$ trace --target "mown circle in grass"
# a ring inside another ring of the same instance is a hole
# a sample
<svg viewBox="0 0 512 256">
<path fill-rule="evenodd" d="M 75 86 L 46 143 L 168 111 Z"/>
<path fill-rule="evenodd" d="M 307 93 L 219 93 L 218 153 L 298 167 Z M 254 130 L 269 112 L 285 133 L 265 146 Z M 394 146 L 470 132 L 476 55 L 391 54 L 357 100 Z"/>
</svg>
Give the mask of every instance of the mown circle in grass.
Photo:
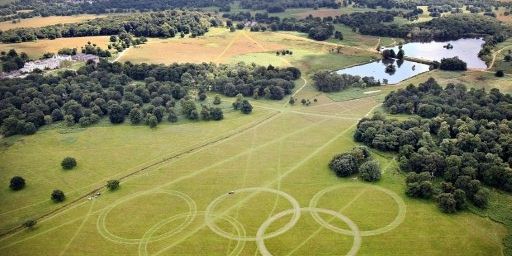
<svg viewBox="0 0 512 256">
<path fill-rule="evenodd" d="M 197 213 L 197 209 L 196 204 L 192 198 L 182 192 L 176 191 L 158 190 L 160 191 L 144 192 L 139 193 L 126 197 L 122 198 L 114 203 L 103 211 L 98 218 L 97 223 L 97 229 L 101 236 L 110 241 L 115 243 L 126 244 L 137 244 L 141 242 L 142 238 L 127 238 L 116 235 L 109 231 L 106 226 L 106 219 L 110 212 L 117 206 L 121 204 L 134 199 L 141 196 L 153 194 L 166 194 L 171 196 L 175 196 L 183 200 L 188 205 L 189 211 L 183 223 L 174 229 L 162 234 L 156 236 L 152 236 L 148 242 L 158 241 L 172 236 L 181 231 L 191 223 L 195 217 Z"/>
<path fill-rule="evenodd" d="M 309 207 L 299 209 L 302 212 L 310 212 L 311 214 L 315 213 L 317 215 L 320 213 L 328 214 L 346 223 L 349 228 L 350 235 L 354 237 L 354 240 L 351 248 L 347 254 L 351 256 L 356 255 L 361 245 L 362 239 L 360 231 L 357 225 L 350 219 L 344 215 L 338 212 L 328 209 Z M 270 256 L 272 255 L 268 249 L 265 244 L 265 232 L 268 227 L 274 222 L 283 217 L 291 214 L 295 214 L 294 209 L 289 209 L 273 215 L 265 221 L 259 228 L 256 235 L 256 241 L 257 247 L 260 253 L 264 256 Z"/>
<path fill-rule="evenodd" d="M 286 232 L 292 228 L 296 224 L 300 217 L 301 212 L 299 203 L 295 198 L 288 194 L 282 191 L 274 189 L 262 187 L 253 187 L 249 188 L 246 188 L 235 190 L 229 193 L 220 196 L 213 200 L 208 206 L 206 210 L 205 221 L 208 226 L 212 231 L 221 236 L 232 240 L 255 241 L 257 236 L 239 236 L 225 231 L 220 228 L 215 222 L 216 219 L 214 211 L 218 204 L 225 199 L 233 194 L 248 192 L 252 192 L 256 193 L 260 192 L 264 192 L 276 194 L 286 199 L 292 206 L 293 215 L 290 221 L 282 227 L 275 231 L 265 235 L 264 239 L 275 237 Z"/>
<path fill-rule="evenodd" d="M 139 244 L 139 256 L 147 256 L 148 252 L 147 247 L 155 232 L 156 232 L 164 226 L 172 222 L 190 217 L 189 213 L 183 213 L 171 217 L 160 222 L 151 227 L 143 236 Z M 234 228 L 237 235 L 240 236 L 245 236 L 246 231 L 243 225 L 235 219 L 229 216 L 213 216 L 216 218 L 223 220 L 227 222 Z M 245 241 L 239 240 L 236 245 L 228 255 L 228 256 L 232 256 L 239 255 L 242 251 L 245 245 Z M 196 216 L 202 215 L 206 215 L 206 212 L 196 212 Z M 163 250 L 159 251 L 160 253 L 170 248 L 164 248 Z"/>
<path fill-rule="evenodd" d="M 378 190 L 390 196 L 396 203 L 398 207 L 398 213 L 391 223 L 383 227 L 371 230 L 367 230 L 361 231 L 361 236 L 372 236 L 382 234 L 390 231 L 397 227 L 404 221 L 406 214 L 406 206 L 402 198 L 392 191 L 386 189 L 379 186 L 370 185 L 354 184 L 344 184 L 342 185 L 338 185 L 332 186 L 322 190 L 313 196 L 310 202 L 309 206 L 313 208 L 318 207 L 318 203 L 322 196 L 323 196 L 327 193 L 337 189 L 348 187 L 355 187 L 370 188 Z M 328 229 L 338 233 L 348 235 L 352 235 L 352 231 L 335 226 L 329 223 L 325 220 L 316 212 L 312 211 L 311 214 L 312 216 L 319 224 Z"/>
</svg>

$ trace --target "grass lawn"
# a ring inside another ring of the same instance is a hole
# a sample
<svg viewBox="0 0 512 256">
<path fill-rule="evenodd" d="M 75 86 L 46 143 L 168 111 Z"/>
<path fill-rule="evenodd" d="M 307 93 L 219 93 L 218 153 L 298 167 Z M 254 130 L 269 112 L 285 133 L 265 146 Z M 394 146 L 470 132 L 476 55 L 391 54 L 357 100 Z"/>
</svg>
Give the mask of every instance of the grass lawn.
<svg viewBox="0 0 512 256">
<path fill-rule="evenodd" d="M 101 196 L 92 200 L 82 199 L 60 213 L 41 220 L 34 230 L 25 230 L 0 239 L 0 249 L 8 255 L 33 255 L 43 251 L 50 255 L 84 254 L 109 255 L 113 253 L 127 255 L 196 254 L 222 255 L 234 252 L 243 255 L 254 255 L 257 250 L 256 242 L 228 239 L 223 237 L 254 237 L 263 222 L 277 213 L 292 208 L 291 200 L 301 207 L 312 205 L 344 214 L 354 222 L 365 235 L 361 239 L 359 255 L 408 255 L 412 254 L 435 255 L 495 255 L 500 252 L 505 229 L 500 225 L 470 213 L 461 213 L 453 216 L 442 214 L 433 203 L 407 198 L 404 194 L 403 176 L 396 171 L 396 163 L 391 155 L 374 152 L 384 170 L 383 180 L 373 186 L 351 179 L 338 179 L 325 166 L 333 154 L 350 150 L 355 144 L 351 137 L 357 120 L 377 108 L 379 100 L 371 96 L 355 100 L 326 103 L 319 102 L 309 107 L 291 107 L 281 102 L 256 101 L 253 114 L 247 116 L 230 112 L 222 122 L 163 124 L 153 131 L 145 126 L 117 125 L 104 124 L 84 129 L 69 129 L 50 127 L 32 136 L 4 138 L 0 159 L 0 180 L 5 184 L 12 175 L 21 175 L 27 179 L 28 187 L 14 194 L 6 188 L 0 191 L 2 208 L 0 226 L 4 229 L 56 207 L 49 199 L 49 193 L 56 188 L 64 190 L 69 202 L 111 178 L 122 176 L 155 162 L 161 162 L 122 181 L 120 190 L 115 192 L 103 191 Z M 305 210 L 293 225 L 285 225 L 294 219 L 289 214 L 269 224 L 266 233 L 285 231 L 281 235 L 263 240 L 272 254 L 344 254 L 353 246 L 353 237 L 336 233 L 320 224 Z M 68 155 L 77 157 L 78 168 L 64 172 L 59 165 L 61 159 Z M 346 224 L 320 212 L 320 217 L 335 228 L 347 228 Z M 189 152 L 178 158 L 161 161 L 183 151 Z M 286 192 L 288 199 L 267 188 Z M 258 187 L 228 195 L 228 191 Z M 373 230 L 383 230 L 380 235 L 372 235 Z M 327 188 L 321 196 L 314 195 Z"/>
</svg>

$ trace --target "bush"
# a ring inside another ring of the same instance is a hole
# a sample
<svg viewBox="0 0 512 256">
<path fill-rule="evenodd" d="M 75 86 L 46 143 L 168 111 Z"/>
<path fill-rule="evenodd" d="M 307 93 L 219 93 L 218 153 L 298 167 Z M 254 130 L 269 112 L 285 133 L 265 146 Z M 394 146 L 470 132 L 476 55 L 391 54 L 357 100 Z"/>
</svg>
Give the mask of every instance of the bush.
<svg viewBox="0 0 512 256">
<path fill-rule="evenodd" d="M 381 179 L 381 172 L 379 164 L 379 162 L 375 160 L 371 160 L 373 161 L 368 161 L 363 163 L 359 168 L 360 176 L 363 180 L 369 182 L 373 182 L 377 181 Z"/>
<path fill-rule="evenodd" d="M 329 168 L 334 171 L 337 176 L 340 177 L 347 177 L 354 174 L 358 172 L 358 167 L 356 158 L 352 155 L 348 153 L 345 153 L 334 156 L 333 158 L 329 164 Z"/>
<path fill-rule="evenodd" d="M 467 63 L 466 63 L 458 58 L 459 57 L 455 57 L 451 58 L 444 58 L 441 60 L 440 67 L 441 70 L 456 71 L 463 71 L 467 70 Z"/>
<path fill-rule="evenodd" d="M 213 104 L 216 105 L 222 104 L 221 103 L 221 99 L 219 95 L 216 95 L 214 98 Z"/>
<path fill-rule="evenodd" d="M 76 158 L 71 157 L 67 157 L 62 160 L 61 165 L 63 169 L 67 170 L 74 169 L 72 168 L 76 167 L 77 163 L 75 159 Z"/>
<path fill-rule="evenodd" d="M 26 221 L 23 224 L 24 227 L 28 229 L 32 229 L 37 223 L 37 220 L 30 219 Z"/>
<path fill-rule="evenodd" d="M 51 200 L 57 203 L 61 202 L 65 200 L 65 196 L 63 191 L 57 189 L 53 191 L 51 195 Z"/>
<path fill-rule="evenodd" d="M 14 176 L 10 181 L 10 185 L 9 186 L 11 190 L 16 191 L 20 190 L 24 188 L 26 184 L 24 179 L 22 177 L 18 176 Z"/>
<path fill-rule="evenodd" d="M 498 70 L 497 72 L 496 70 L 495 76 L 498 77 L 504 77 L 504 75 L 505 75 L 503 70 Z"/>
<path fill-rule="evenodd" d="M 120 181 L 118 180 L 110 180 L 108 181 L 107 182 L 106 187 L 111 191 L 117 190 L 118 189 L 120 185 Z"/>
</svg>

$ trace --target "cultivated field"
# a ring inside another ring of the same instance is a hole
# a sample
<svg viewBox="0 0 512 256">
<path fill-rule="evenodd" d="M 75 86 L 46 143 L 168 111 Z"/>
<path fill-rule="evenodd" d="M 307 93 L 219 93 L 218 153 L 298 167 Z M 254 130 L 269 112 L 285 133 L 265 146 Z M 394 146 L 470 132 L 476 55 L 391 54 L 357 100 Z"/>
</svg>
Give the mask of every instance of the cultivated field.
<svg viewBox="0 0 512 256">
<path fill-rule="evenodd" d="M 79 49 L 89 42 L 96 44 L 104 49 L 106 48 L 109 42 L 109 36 L 92 36 L 90 37 L 59 38 L 54 40 L 40 40 L 33 42 L 27 42 L 11 44 L 0 44 L 0 51 L 7 51 L 11 49 L 15 49 L 18 53 L 23 52 L 27 53 L 31 58 L 39 58 L 45 53 L 49 52 L 53 53 L 57 53 L 59 49 L 66 48 L 77 48 Z"/>
<path fill-rule="evenodd" d="M 106 16 L 104 15 L 95 15 L 83 14 L 85 15 L 65 16 L 58 16 L 40 17 L 36 17 L 32 18 L 22 19 L 18 22 L 14 23 L 11 21 L 0 22 L 0 30 L 6 30 L 23 27 L 28 28 L 41 27 L 58 24 L 75 23 L 93 19 Z"/>
</svg>

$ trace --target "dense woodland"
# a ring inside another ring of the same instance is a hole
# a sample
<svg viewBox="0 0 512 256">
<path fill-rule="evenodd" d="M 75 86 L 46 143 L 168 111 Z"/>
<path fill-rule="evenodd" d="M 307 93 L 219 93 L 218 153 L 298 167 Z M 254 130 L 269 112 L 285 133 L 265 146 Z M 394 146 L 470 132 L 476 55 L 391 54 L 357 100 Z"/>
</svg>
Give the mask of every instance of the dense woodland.
<svg viewBox="0 0 512 256">
<path fill-rule="evenodd" d="M 76 37 L 87 36 L 110 35 L 119 35 L 125 33 L 129 33 L 139 37 L 172 37 L 189 35 L 193 37 L 202 35 L 206 33 L 210 26 L 217 26 L 223 23 L 215 16 L 208 13 L 191 11 L 161 11 L 163 12 L 141 13 L 126 15 L 121 15 L 95 19 L 86 22 L 60 25 L 55 25 L 38 28 L 22 28 L 5 31 L 0 34 L 0 41 L 4 42 L 13 43 L 29 41 L 33 41 L 37 39 L 53 39 L 63 37 Z"/>
<path fill-rule="evenodd" d="M 83 3 L 73 3 L 69 1 L 61 0 L 54 0 L 50 1 L 44 0 L 21 0 L 11 4 L 0 6 L 0 20 L 7 20 L 20 19 L 38 16 L 50 16 L 55 15 L 60 16 L 64 16 L 87 13 L 92 14 L 115 13 L 120 13 L 138 11 L 144 12 L 151 11 L 160 11 L 179 8 L 195 8 L 216 7 L 223 11 L 230 11 L 231 4 L 235 3 L 235 0 L 161 0 L 157 1 L 151 0 L 127 0 L 123 1 L 113 0 L 107 0 L 95 1 L 91 4 L 86 1 Z M 283 12 L 288 8 L 339 8 L 339 3 L 334 0 L 276 0 L 270 1 L 248 0 L 238 0 L 240 7 L 247 9 L 258 10 L 265 10 L 271 13 Z M 16 12 L 19 10 L 28 10 L 26 9 L 34 10 L 31 12 Z"/>
<path fill-rule="evenodd" d="M 413 114 L 419 116 L 403 121 L 385 118 L 381 115 L 376 115 L 371 119 L 365 118 L 359 122 L 354 136 L 355 140 L 380 150 L 399 152 L 400 170 L 412 173 L 407 179 L 407 194 L 413 197 L 426 198 L 435 198 L 444 212 L 454 212 L 464 208 L 466 199 L 479 207 L 486 208 L 488 199 L 488 191 L 482 185 L 490 186 L 507 191 L 512 191 L 512 114 L 512 95 L 500 93 L 498 89 L 493 89 L 488 92 L 482 89 L 468 89 L 463 85 L 448 84 L 444 90 L 435 80 L 431 79 L 417 87 L 412 85 L 389 94 L 385 99 L 384 108 L 392 114 Z"/>
<path fill-rule="evenodd" d="M 165 119 L 175 123 L 180 114 L 189 119 L 220 120 L 223 112 L 218 108 L 201 103 L 205 101 L 207 92 L 215 92 L 231 97 L 237 96 L 239 104 L 233 107 L 249 114 L 253 107 L 242 97 L 265 97 L 269 99 L 282 99 L 285 95 L 290 94 L 294 86 L 293 80 L 298 79 L 301 75 L 299 70 L 292 67 L 283 69 L 242 64 L 233 66 L 209 64 L 174 64 L 169 66 L 140 64 L 135 65 L 128 62 L 124 64 L 102 61 L 97 65 L 91 62 L 77 71 L 66 70 L 58 74 L 45 75 L 41 74 L 32 74 L 24 78 L 0 80 L 0 122 L 2 134 L 6 136 L 18 134 L 32 134 L 43 125 L 64 120 L 67 125 L 77 124 L 87 126 L 96 123 L 104 116 L 108 116 L 112 123 L 123 123 L 128 116 L 133 124 L 144 123 L 153 126 Z M 219 104 L 221 100 L 216 98 L 213 104 Z M 197 102 L 203 106 L 198 110 Z"/>
<path fill-rule="evenodd" d="M 15 49 L 12 49 L 7 52 L 2 51 L 0 54 L 0 61 L 3 73 L 4 72 L 8 72 L 12 71 L 17 70 L 23 67 L 25 63 L 29 60 L 29 58 L 27 54 L 23 52 L 18 54 Z"/>
</svg>

